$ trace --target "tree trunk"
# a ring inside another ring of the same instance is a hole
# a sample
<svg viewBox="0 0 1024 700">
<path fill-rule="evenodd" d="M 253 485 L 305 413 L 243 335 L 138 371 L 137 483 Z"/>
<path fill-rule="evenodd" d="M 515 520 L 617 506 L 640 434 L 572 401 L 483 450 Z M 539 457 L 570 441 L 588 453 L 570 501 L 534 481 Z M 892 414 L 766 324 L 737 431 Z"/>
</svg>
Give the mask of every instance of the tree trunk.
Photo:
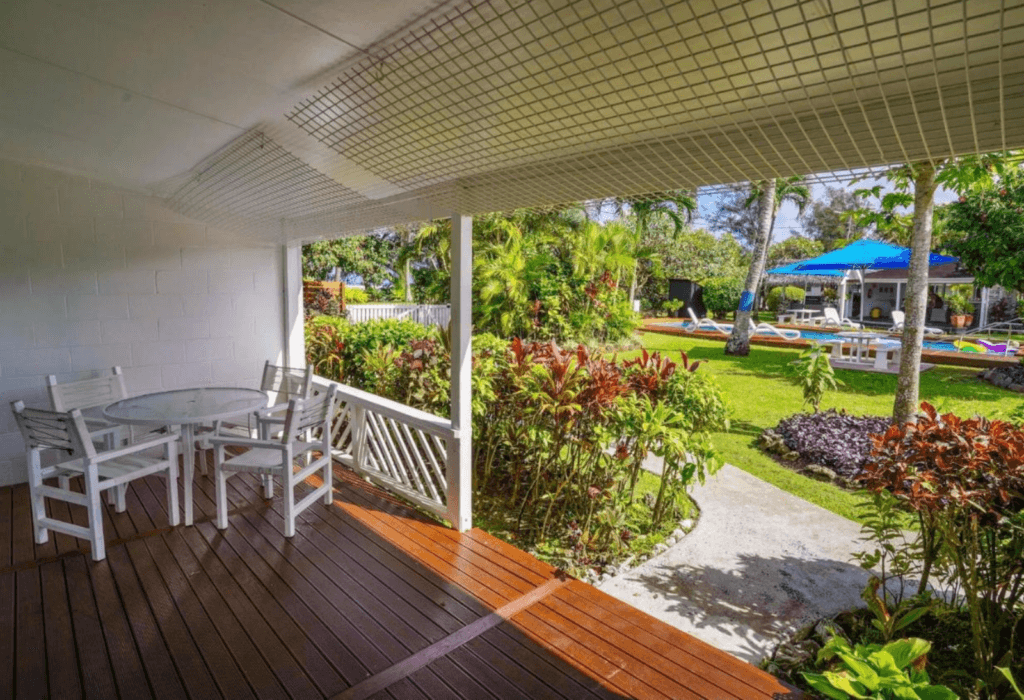
<svg viewBox="0 0 1024 700">
<path fill-rule="evenodd" d="M 412 285 L 411 258 L 404 261 L 403 272 L 405 291 L 404 298 L 407 303 L 412 303 Z M 412 229 L 408 229 L 403 236 L 403 241 L 406 247 L 411 245 L 413 237 Z"/>
<path fill-rule="evenodd" d="M 764 183 L 758 202 L 758 237 L 738 309 L 735 315 L 733 330 L 725 348 L 725 354 L 731 355 L 748 356 L 750 351 L 750 343 L 749 328 L 754 299 L 762 276 L 769 236 L 772 226 L 775 200 L 776 182 L 774 178 Z"/>
<path fill-rule="evenodd" d="M 923 342 L 928 290 L 929 257 L 931 245 L 934 193 L 936 189 L 934 164 L 922 163 L 914 166 L 915 182 L 915 198 L 910 261 L 909 265 L 901 359 L 893 412 L 894 423 L 901 424 L 913 421 L 918 409 L 921 354 Z"/>
</svg>

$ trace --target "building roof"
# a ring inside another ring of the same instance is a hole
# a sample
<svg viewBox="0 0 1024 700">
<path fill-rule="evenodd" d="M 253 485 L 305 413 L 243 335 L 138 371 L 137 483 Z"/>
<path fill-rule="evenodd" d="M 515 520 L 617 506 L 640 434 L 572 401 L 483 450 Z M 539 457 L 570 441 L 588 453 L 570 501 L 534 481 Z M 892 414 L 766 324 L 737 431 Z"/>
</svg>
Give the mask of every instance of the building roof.
<svg viewBox="0 0 1024 700">
<path fill-rule="evenodd" d="M 1024 5 L 989 0 L 906 3 L 853 0 L 487 0 L 423 0 L 320 2 L 313 0 L 116 0 L 100 3 L 10 1 L 0 4 L 0 152 L 19 161 L 46 164 L 167 197 L 174 208 L 225 229 L 273 240 L 306 240 L 450 214 L 483 212 L 799 174 L 822 173 L 1024 146 L 1024 92 L 1011 88 L 1024 82 Z"/>
</svg>

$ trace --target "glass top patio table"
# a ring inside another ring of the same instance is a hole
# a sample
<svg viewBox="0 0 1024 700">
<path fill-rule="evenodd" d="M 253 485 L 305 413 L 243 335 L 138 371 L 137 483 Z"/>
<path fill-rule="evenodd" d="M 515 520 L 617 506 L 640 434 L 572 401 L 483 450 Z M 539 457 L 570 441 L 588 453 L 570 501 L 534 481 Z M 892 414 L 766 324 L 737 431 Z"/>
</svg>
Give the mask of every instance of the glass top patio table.
<svg viewBox="0 0 1024 700">
<path fill-rule="evenodd" d="M 268 406 L 269 398 L 265 392 L 255 389 L 228 387 L 206 387 L 152 393 L 129 398 L 110 404 L 103 409 L 103 416 L 112 422 L 130 425 L 165 426 L 180 426 L 182 435 L 184 520 L 186 527 L 193 524 L 192 484 L 195 464 L 195 426 L 251 413 Z"/>
</svg>

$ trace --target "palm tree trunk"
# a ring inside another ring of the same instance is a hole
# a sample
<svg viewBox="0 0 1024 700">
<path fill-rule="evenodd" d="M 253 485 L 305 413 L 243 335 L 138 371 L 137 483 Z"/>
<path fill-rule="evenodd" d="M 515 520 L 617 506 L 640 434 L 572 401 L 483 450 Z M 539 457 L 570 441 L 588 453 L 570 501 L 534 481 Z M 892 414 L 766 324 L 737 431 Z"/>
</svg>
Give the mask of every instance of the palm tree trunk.
<svg viewBox="0 0 1024 700">
<path fill-rule="evenodd" d="M 776 186 L 775 178 L 764 182 L 758 202 L 759 212 L 757 244 L 755 248 L 738 309 L 735 315 L 733 330 L 725 348 L 725 354 L 730 355 L 748 356 L 750 351 L 749 325 L 755 295 L 762 276 L 769 236 L 772 227 Z"/>
<path fill-rule="evenodd" d="M 893 412 L 894 423 L 902 425 L 913 420 L 917 412 L 919 399 L 920 366 L 924 332 L 928 287 L 928 264 L 931 246 L 934 194 L 936 189 L 935 166 L 930 163 L 922 163 L 915 166 L 915 199 L 910 261 L 909 265 L 901 359 Z"/>
</svg>

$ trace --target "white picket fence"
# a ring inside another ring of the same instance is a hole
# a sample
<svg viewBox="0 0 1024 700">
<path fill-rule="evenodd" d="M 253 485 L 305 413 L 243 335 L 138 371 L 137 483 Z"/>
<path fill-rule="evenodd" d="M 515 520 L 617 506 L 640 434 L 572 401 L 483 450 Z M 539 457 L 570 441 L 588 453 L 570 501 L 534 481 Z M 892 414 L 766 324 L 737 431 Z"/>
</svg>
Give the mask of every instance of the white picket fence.
<svg viewBox="0 0 1024 700">
<path fill-rule="evenodd" d="M 449 305 L 418 305 L 396 304 L 361 304 L 359 305 L 346 305 L 349 321 L 357 323 L 378 319 L 401 319 L 410 320 L 426 326 L 439 325 L 448 326 L 451 316 L 451 310 Z"/>
<path fill-rule="evenodd" d="M 314 375 L 314 392 L 322 391 L 331 386 L 336 386 L 341 407 L 333 429 L 332 444 L 335 459 L 366 477 L 373 482 L 440 516 L 451 520 L 454 516 L 448 512 L 447 493 L 447 465 L 454 432 L 449 421 L 414 408 Z"/>
</svg>

